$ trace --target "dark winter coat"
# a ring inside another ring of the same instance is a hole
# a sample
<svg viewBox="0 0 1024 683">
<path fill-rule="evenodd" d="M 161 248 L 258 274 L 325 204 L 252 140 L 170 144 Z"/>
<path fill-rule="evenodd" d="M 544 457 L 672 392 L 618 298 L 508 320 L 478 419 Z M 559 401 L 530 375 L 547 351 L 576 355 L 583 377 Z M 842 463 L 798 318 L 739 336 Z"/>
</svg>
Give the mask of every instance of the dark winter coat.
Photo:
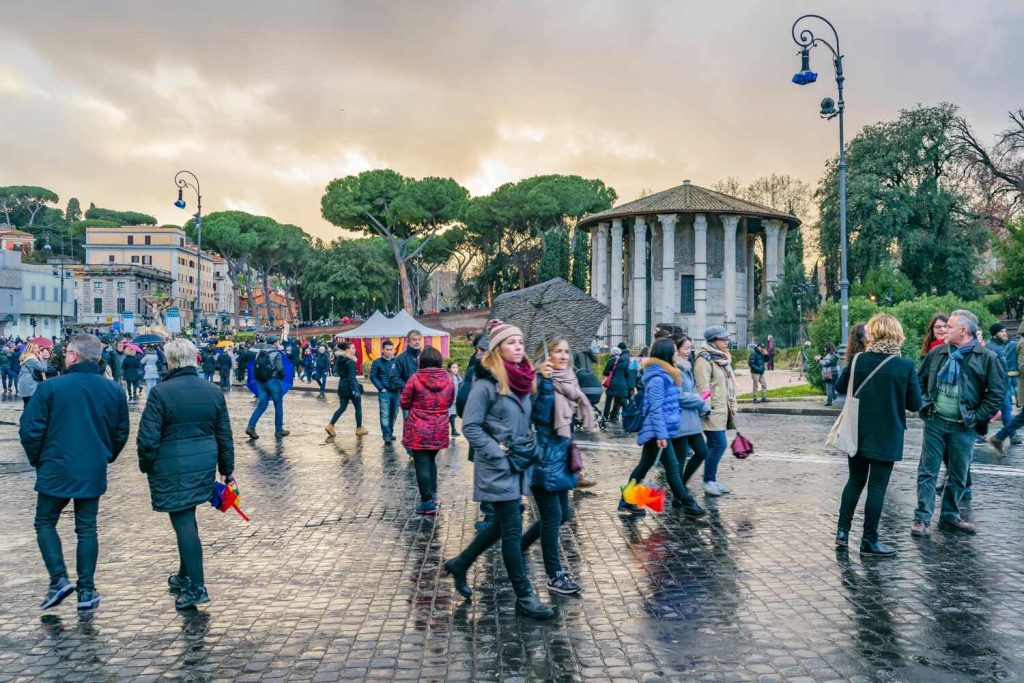
<svg viewBox="0 0 1024 683">
<path fill-rule="evenodd" d="M 858 424 L 858 455 L 865 458 L 889 462 L 902 461 L 907 411 L 916 412 L 922 408 L 922 400 L 919 382 L 912 361 L 901 357 L 893 358 L 861 389 L 862 384 L 870 373 L 889 356 L 879 353 L 865 352 L 856 355 L 856 374 L 851 384 L 850 371 L 853 363 L 845 368 L 839 376 L 835 388 L 839 394 L 846 394 L 852 390 L 860 401 Z"/>
<path fill-rule="evenodd" d="M 418 370 L 418 357 L 421 349 L 408 348 L 397 356 L 398 374 L 403 387 Z"/>
<path fill-rule="evenodd" d="M 370 377 L 371 382 L 379 392 L 399 392 L 403 389 L 404 382 L 400 376 L 400 369 L 397 358 L 393 356 L 390 360 L 380 357 L 374 360 L 371 366 Z"/>
<path fill-rule="evenodd" d="M 752 374 L 764 374 L 767 360 L 767 356 L 756 349 L 750 352 L 748 360 L 748 365 Z"/>
<path fill-rule="evenodd" d="M 401 395 L 400 402 L 401 409 L 409 411 L 403 423 L 403 446 L 411 450 L 439 450 L 447 448 L 449 444 L 449 410 L 455 400 L 455 388 L 447 372 L 440 368 L 425 368 L 416 372 L 406 383 Z"/>
<path fill-rule="evenodd" d="M 330 355 L 328 352 L 320 353 L 318 352 L 315 357 L 315 371 L 318 376 L 326 376 L 330 367 Z"/>
<path fill-rule="evenodd" d="M 529 437 L 533 431 L 531 418 L 532 410 L 532 396 L 520 398 L 512 394 L 505 396 L 499 395 L 496 382 L 490 372 L 479 363 L 475 368 L 472 388 L 463 413 L 463 432 L 474 453 L 474 480 L 473 499 L 478 502 L 518 501 L 523 495 L 528 495 L 532 476 L 531 467 L 522 472 L 512 472 L 508 458 L 502 446 L 518 438 Z"/>
<path fill-rule="evenodd" d="M 232 367 L 232 357 L 227 351 L 223 351 L 217 356 L 216 363 L 217 369 L 223 374 L 229 373 Z"/>
<path fill-rule="evenodd" d="M 338 355 L 336 358 L 336 371 L 339 378 L 337 392 L 340 397 L 353 398 L 362 395 L 362 388 L 357 378 L 355 361 L 350 357 L 346 355 Z"/>
<path fill-rule="evenodd" d="M 35 491 L 59 498 L 95 498 L 105 493 L 107 486 L 107 466 L 115 460 L 127 442 L 130 428 L 128 408 L 125 393 L 116 383 L 102 376 L 97 364 L 79 363 L 68 368 L 65 374 L 40 384 L 21 416 L 19 435 L 30 464 L 36 469 Z"/>
<path fill-rule="evenodd" d="M 967 426 L 985 426 L 1000 409 L 1007 390 L 1007 384 L 1005 370 L 996 354 L 985 347 L 977 344 L 961 363 L 958 382 L 960 411 L 964 422 Z M 928 353 L 918 372 L 918 377 L 924 404 L 921 410 L 922 417 L 930 417 L 938 387 L 938 373 L 950 359 L 950 344 L 941 344 Z"/>
<path fill-rule="evenodd" d="M 206 374 L 211 374 L 215 372 L 216 366 L 216 357 L 214 352 L 208 349 L 201 352 L 202 368 L 202 372 Z"/>
<path fill-rule="evenodd" d="M 643 364 L 644 395 L 642 408 L 643 414 L 642 426 L 637 436 L 637 444 L 642 445 L 653 439 L 668 440 L 679 434 L 681 414 L 680 394 L 681 372 L 674 366 L 654 358 L 646 358 Z"/>
<path fill-rule="evenodd" d="M 628 351 L 622 351 L 619 356 L 609 358 L 605 366 L 603 374 L 604 377 L 611 377 L 610 385 L 606 392 L 609 396 L 621 398 L 627 398 L 629 391 L 632 387 L 629 382 L 630 369 L 629 371 L 630 356 Z"/>
<path fill-rule="evenodd" d="M 540 461 L 532 469 L 531 488 L 551 492 L 568 491 L 576 488 L 577 475 L 568 471 L 568 452 L 572 442 L 572 438 L 558 435 L 553 428 L 554 402 L 554 386 L 552 380 L 537 376 L 537 388 L 532 409 L 532 418 L 536 428 L 540 457 Z"/>
<path fill-rule="evenodd" d="M 137 443 L 140 470 L 148 475 L 153 510 L 171 512 L 190 508 L 208 502 L 214 495 L 215 469 L 223 475 L 232 474 L 234 467 L 234 451 L 229 416 L 223 393 L 214 385 L 199 377 L 195 368 L 183 368 L 172 371 L 150 394 L 140 422 Z"/>
<path fill-rule="evenodd" d="M 143 376 L 141 362 L 141 357 L 137 354 L 126 354 L 122 363 L 122 376 L 125 381 L 141 381 Z"/>
<path fill-rule="evenodd" d="M 108 364 L 111 370 L 111 375 L 114 380 L 122 379 L 123 375 L 123 363 L 127 355 L 124 351 L 118 352 L 115 350 L 110 354 L 110 358 Z"/>
</svg>

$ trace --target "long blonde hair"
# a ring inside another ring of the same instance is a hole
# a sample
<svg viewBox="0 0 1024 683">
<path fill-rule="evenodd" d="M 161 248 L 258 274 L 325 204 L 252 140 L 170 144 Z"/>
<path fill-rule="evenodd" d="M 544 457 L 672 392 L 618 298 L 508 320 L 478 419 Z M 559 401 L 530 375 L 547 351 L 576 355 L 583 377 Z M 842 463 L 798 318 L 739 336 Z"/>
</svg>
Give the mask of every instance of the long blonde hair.
<svg viewBox="0 0 1024 683">
<path fill-rule="evenodd" d="M 480 365 L 489 371 L 494 378 L 498 391 L 497 393 L 502 396 L 508 396 L 512 393 L 510 389 L 507 372 L 504 366 L 504 359 L 500 356 L 500 344 L 498 347 L 490 348 L 480 360 Z M 536 377 L 533 383 L 533 390 L 536 391 Z M 524 361 L 529 362 L 529 359 L 524 356 Z"/>
<path fill-rule="evenodd" d="M 38 343 L 27 343 L 20 357 L 19 362 L 23 363 L 30 358 L 41 359 L 39 358 L 42 348 Z"/>
</svg>

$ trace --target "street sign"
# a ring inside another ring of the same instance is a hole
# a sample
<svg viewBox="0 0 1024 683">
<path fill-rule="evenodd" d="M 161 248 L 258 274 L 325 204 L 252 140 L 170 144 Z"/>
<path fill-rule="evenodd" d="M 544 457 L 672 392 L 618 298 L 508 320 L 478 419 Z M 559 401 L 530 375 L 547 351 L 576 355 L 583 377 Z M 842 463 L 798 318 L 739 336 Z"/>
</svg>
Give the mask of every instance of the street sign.
<svg viewBox="0 0 1024 683">
<path fill-rule="evenodd" d="M 168 331 L 173 334 L 181 334 L 181 318 L 179 309 L 175 307 L 167 309 L 165 314 L 166 318 L 166 327 Z"/>
<path fill-rule="evenodd" d="M 130 311 L 126 311 L 122 313 L 122 322 L 121 326 L 124 332 L 129 333 L 134 333 L 135 327 L 134 313 Z"/>
</svg>

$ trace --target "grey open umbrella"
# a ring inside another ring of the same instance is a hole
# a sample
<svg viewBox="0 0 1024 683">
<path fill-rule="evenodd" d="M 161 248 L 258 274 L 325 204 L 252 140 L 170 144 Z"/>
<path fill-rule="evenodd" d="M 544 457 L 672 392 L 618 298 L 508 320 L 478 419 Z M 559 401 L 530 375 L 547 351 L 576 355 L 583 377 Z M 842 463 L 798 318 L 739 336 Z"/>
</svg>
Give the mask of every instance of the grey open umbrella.
<svg viewBox="0 0 1024 683">
<path fill-rule="evenodd" d="M 515 325 L 522 330 L 528 354 L 532 355 L 539 344 L 556 336 L 565 336 L 573 350 L 588 348 L 598 328 L 609 312 L 609 308 L 573 285 L 559 277 L 531 287 L 503 294 L 495 299 L 490 316 Z"/>
</svg>

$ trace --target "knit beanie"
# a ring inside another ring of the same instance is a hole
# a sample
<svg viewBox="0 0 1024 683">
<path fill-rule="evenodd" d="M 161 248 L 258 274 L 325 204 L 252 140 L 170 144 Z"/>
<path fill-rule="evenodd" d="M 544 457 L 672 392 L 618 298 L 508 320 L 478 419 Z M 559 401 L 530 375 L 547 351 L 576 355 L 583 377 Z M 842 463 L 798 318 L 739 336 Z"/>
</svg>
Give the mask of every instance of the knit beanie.
<svg viewBox="0 0 1024 683">
<path fill-rule="evenodd" d="M 998 322 L 991 325 L 990 330 L 990 336 L 994 337 L 1000 332 L 1006 329 L 1005 326 Z"/>
<path fill-rule="evenodd" d="M 517 335 L 522 336 L 521 330 L 517 327 L 513 325 L 505 323 L 497 319 L 490 319 L 487 324 L 487 340 L 489 349 L 496 349 L 504 341 L 510 337 Z"/>
</svg>

